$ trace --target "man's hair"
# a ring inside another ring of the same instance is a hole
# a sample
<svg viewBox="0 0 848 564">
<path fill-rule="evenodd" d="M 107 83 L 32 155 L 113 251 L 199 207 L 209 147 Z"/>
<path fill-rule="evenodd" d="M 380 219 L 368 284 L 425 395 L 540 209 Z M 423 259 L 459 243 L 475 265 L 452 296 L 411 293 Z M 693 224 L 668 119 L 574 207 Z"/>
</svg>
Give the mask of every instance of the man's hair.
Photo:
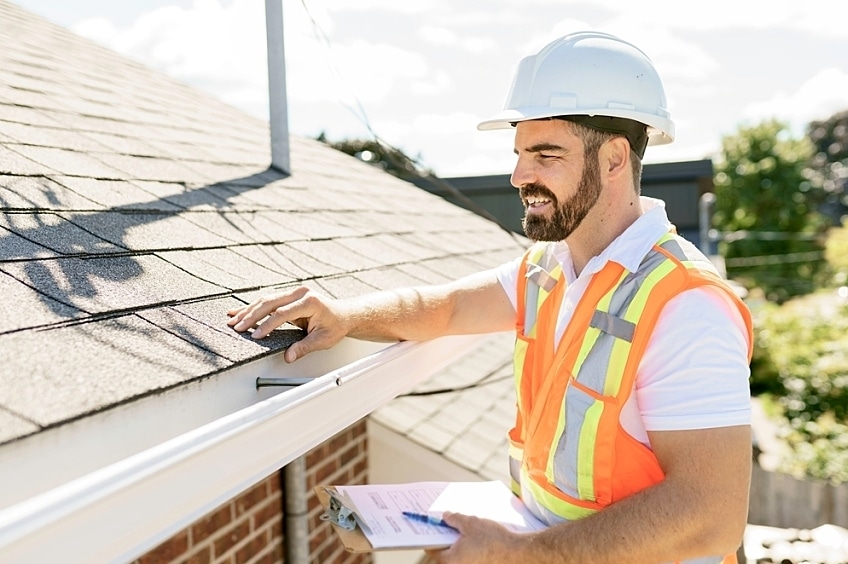
<svg viewBox="0 0 848 564">
<path fill-rule="evenodd" d="M 575 135 L 576 135 L 582 140 L 584 151 L 584 157 L 587 161 L 591 158 L 597 160 L 599 149 L 606 141 L 616 137 L 627 137 L 619 133 L 602 131 L 565 118 L 563 120 L 569 122 Z M 641 191 L 642 160 L 637 153 L 631 146 L 630 154 L 631 160 L 631 169 L 633 178 L 634 188 L 638 195 Z"/>
</svg>

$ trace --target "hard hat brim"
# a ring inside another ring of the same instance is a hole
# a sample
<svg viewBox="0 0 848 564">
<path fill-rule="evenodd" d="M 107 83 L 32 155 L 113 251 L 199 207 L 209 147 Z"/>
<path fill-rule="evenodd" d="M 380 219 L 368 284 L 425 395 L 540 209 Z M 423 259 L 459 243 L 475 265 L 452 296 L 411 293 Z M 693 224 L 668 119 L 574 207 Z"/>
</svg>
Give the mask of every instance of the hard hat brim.
<svg viewBox="0 0 848 564">
<path fill-rule="evenodd" d="M 606 109 L 591 112 L 579 109 L 572 111 L 565 111 L 561 108 L 541 107 L 532 107 L 517 109 L 506 109 L 477 124 L 477 129 L 483 131 L 501 129 L 508 129 L 518 122 L 572 115 L 604 116 L 630 119 L 647 125 L 649 138 L 648 145 L 661 145 L 671 143 L 674 138 L 674 125 L 670 119 L 626 109 Z"/>
</svg>

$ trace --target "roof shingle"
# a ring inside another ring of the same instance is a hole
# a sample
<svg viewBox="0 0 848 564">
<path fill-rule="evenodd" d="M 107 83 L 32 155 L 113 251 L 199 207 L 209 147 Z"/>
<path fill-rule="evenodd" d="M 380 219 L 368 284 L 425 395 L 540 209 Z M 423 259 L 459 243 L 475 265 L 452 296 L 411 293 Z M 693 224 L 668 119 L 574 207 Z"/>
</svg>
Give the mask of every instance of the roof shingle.
<svg viewBox="0 0 848 564">
<path fill-rule="evenodd" d="M 291 174 L 270 169 L 269 124 L 17 8 L 7 0 L 0 0 L 0 291 L 4 297 L 0 320 L 0 444 L 236 367 L 289 346 L 303 332 L 289 326 L 258 342 L 226 327 L 226 310 L 269 291 L 305 284 L 340 297 L 423 282 L 440 282 L 496 264 L 520 252 L 522 245 L 492 223 L 315 140 L 291 137 Z"/>
</svg>

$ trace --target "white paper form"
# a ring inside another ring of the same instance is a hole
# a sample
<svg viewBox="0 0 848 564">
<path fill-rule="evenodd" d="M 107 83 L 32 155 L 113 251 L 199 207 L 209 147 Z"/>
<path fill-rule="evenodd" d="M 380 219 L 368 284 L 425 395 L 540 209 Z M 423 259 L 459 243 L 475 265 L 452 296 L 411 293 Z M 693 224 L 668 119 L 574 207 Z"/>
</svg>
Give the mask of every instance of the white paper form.
<svg viewBox="0 0 848 564">
<path fill-rule="evenodd" d="M 429 514 L 439 516 L 446 511 L 465 514 L 495 521 L 501 524 L 512 532 L 525 533 L 543 529 L 547 526 L 535 517 L 512 491 L 500 481 L 488 481 L 486 482 L 457 482 L 449 483 L 429 509 Z"/>
<path fill-rule="evenodd" d="M 351 499 L 356 507 L 356 516 L 367 539 L 375 549 L 384 548 L 412 548 L 449 546 L 459 537 L 458 533 L 447 528 L 412 520 L 402 515 L 403 511 L 426 514 L 432 504 L 447 486 L 448 482 L 422 482 L 418 483 L 373 485 L 336 486 L 337 490 Z"/>
<path fill-rule="evenodd" d="M 460 538 L 458 533 L 444 527 L 412 520 L 402 515 L 403 511 L 438 516 L 447 511 L 466 514 L 497 521 L 513 532 L 523 533 L 542 529 L 546 526 L 536 519 L 516 496 L 500 481 L 484 482 L 425 482 L 398 484 L 336 486 L 337 490 L 349 497 L 356 507 L 355 511 L 363 531 L 373 548 L 414 548 L 448 546 Z"/>
</svg>

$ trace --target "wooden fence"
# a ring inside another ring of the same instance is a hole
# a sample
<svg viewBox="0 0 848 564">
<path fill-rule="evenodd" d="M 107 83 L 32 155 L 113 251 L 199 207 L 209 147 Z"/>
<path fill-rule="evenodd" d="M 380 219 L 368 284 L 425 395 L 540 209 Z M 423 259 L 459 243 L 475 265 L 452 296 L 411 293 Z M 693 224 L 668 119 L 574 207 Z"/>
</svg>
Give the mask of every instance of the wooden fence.
<svg viewBox="0 0 848 564">
<path fill-rule="evenodd" d="M 831 524 L 848 528 L 848 482 L 835 486 L 826 482 L 796 479 L 788 475 L 764 470 L 755 462 L 753 467 L 748 522 L 752 524 L 786 528 L 812 529 L 824 524 Z"/>
</svg>

